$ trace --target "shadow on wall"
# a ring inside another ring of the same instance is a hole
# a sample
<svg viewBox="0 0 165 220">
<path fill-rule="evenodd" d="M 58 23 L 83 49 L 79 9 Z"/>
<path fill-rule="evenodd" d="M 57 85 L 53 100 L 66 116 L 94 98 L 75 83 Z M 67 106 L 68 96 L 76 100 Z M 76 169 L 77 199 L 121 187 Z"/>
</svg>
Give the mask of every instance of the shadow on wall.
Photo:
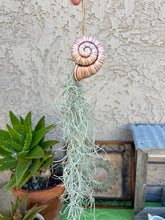
<svg viewBox="0 0 165 220">
<path fill-rule="evenodd" d="M 10 190 L 6 192 L 5 193 L 2 187 L 0 190 L 0 208 L 9 209 L 10 209 L 11 201 L 12 201 L 16 198 L 15 197 L 12 192 L 11 190 Z M 1 184 L 5 183 L 9 178 L 10 180 L 10 175 L 12 174 L 8 171 L 1 173 L 0 174 L 0 184 Z"/>
</svg>

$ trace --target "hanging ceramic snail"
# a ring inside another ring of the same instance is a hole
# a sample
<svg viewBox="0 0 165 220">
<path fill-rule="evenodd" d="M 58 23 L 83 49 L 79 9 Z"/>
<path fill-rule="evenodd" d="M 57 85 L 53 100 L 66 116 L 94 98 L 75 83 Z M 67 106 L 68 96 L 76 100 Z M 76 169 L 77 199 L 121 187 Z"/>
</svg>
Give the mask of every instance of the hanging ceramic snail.
<svg viewBox="0 0 165 220">
<path fill-rule="evenodd" d="M 100 69 L 103 64 L 105 57 L 105 55 L 104 50 L 99 41 L 98 41 L 92 37 L 87 36 L 83 36 L 75 41 L 73 45 L 71 53 L 74 61 L 76 65 L 75 67 L 74 74 L 76 81 L 81 81 L 79 80 L 92 76 L 90 75 L 94 75 Z"/>
</svg>

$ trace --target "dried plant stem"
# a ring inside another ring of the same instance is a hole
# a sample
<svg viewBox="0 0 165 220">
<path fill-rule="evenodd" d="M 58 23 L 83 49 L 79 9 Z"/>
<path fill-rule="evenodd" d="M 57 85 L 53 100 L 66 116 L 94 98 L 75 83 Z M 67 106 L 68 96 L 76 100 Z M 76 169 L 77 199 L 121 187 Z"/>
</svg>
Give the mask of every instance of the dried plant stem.
<svg viewBox="0 0 165 220">
<path fill-rule="evenodd" d="M 75 220 L 80 219 L 81 215 L 86 212 L 85 211 L 84 207 L 94 207 L 94 199 L 92 196 L 92 179 L 91 172 L 94 168 L 94 161 L 96 157 L 98 158 L 97 152 L 98 148 L 95 144 L 95 130 L 91 121 L 88 114 L 90 107 L 87 101 L 84 96 L 84 91 L 82 87 L 78 81 L 77 83 L 72 75 L 67 81 L 64 88 L 61 99 L 61 110 L 63 115 L 62 119 L 63 133 L 64 139 L 67 149 L 67 161 L 65 157 L 63 161 L 64 165 L 64 171 L 63 178 L 65 189 L 64 200 L 69 202 L 64 212 L 68 212 L 68 216 L 67 219 Z"/>
</svg>

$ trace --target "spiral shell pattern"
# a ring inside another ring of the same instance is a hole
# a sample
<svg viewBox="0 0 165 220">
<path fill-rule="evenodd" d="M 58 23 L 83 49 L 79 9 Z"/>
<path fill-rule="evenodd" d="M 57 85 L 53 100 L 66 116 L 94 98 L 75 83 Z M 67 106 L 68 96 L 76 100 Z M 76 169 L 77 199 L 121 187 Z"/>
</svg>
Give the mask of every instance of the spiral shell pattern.
<svg viewBox="0 0 165 220">
<path fill-rule="evenodd" d="M 100 69 L 103 64 L 105 57 L 104 50 L 99 41 L 98 41 L 92 37 L 87 36 L 83 36 L 75 41 L 72 48 L 72 51 L 71 51 L 73 59 L 76 65 L 75 68 L 74 72 L 74 76 L 77 81 L 81 81 L 79 80 L 92 76 L 90 75 L 94 75 Z"/>
</svg>

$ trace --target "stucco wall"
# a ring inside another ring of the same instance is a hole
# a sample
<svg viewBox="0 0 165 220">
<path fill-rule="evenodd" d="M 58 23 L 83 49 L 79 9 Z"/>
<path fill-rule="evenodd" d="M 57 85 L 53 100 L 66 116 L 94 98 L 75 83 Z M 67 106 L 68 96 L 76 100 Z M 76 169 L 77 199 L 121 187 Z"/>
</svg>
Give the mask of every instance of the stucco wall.
<svg viewBox="0 0 165 220">
<path fill-rule="evenodd" d="M 132 139 L 129 127 L 129 123 L 165 123 L 165 59 L 164 55 L 165 49 L 165 0 L 86 0 L 86 35 L 93 36 L 101 42 L 105 49 L 106 55 L 106 60 L 104 65 L 96 75 L 88 79 L 83 80 L 82 83 L 87 91 L 87 97 L 90 98 L 93 108 L 93 112 L 91 116 L 97 130 L 96 139 L 103 140 L 127 140 Z M 47 123 L 53 122 L 58 123 L 60 118 L 60 113 L 56 105 L 56 101 L 60 90 L 67 77 L 71 73 L 74 64 L 71 60 L 70 50 L 74 40 L 82 35 L 81 30 L 82 21 L 81 6 L 73 6 L 70 0 L 0 0 L 0 7 L 0 116 L 0 128 L 5 128 L 5 124 L 9 122 L 8 112 L 12 110 L 15 114 L 24 116 L 28 111 L 32 111 L 32 115 L 34 123 L 43 115 L 45 115 Z M 54 132 L 50 136 L 62 141 L 62 134 L 59 124 Z M 1 179 L 5 178 L 1 174 Z"/>
</svg>

